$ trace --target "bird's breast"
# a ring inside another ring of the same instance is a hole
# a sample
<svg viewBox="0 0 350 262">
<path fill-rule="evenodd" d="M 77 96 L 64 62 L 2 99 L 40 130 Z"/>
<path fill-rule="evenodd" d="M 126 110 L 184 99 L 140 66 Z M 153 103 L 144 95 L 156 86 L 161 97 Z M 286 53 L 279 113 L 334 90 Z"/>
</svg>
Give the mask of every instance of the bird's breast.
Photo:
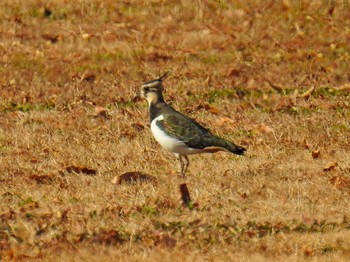
<svg viewBox="0 0 350 262">
<path fill-rule="evenodd" d="M 164 128 L 164 126 L 161 122 L 165 119 L 163 115 L 159 115 L 159 116 L 153 119 L 151 123 L 151 130 L 153 135 L 159 144 L 168 151 L 182 155 L 186 155 L 198 153 L 202 150 L 200 150 L 192 148 L 189 148 L 183 141 L 168 134 Z"/>
</svg>

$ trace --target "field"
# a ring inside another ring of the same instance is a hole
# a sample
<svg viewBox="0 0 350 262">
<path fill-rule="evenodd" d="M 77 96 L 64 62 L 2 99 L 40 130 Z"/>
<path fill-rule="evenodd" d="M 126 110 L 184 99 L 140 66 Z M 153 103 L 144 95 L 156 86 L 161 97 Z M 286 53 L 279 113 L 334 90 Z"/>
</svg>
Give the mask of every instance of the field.
<svg viewBox="0 0 350 262">
<path fill-rule="evenodd" d="M 41 1 L 2 0 L 0 4 L 0 155 L 0 261 L 33 261 L 189 261 L 350 261 L 350 9 L 348 1 L 160 1 L 111 1 L 69 1 L 63 0 Z M 195 119 L 215 133 L 246 147 L 248 153 L 243 157 L 224 152 L 192 156 L 186 179 L 180 178 L 178 161 L 159 146 L 150 133 L 147 103 L 138 96 L 142 83 L 154 79 L 168 70 L 170 74 L 164 82 L 165 98 L 173 107 Z M 117 177 L 129 172 L 138 172 L 151 176 L 155 179 L 130 183 Z M 182 202 L 179 188 L 182 183 L 187 184 L 192 201 L 186 204 Z"/>
</svg>

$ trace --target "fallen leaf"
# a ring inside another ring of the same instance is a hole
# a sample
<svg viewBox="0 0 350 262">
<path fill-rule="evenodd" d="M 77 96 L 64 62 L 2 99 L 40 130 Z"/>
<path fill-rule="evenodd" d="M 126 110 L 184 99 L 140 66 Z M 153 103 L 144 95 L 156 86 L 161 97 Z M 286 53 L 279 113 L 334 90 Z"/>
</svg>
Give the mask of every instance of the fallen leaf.
<svg viewBox="0 0 350 262">
<path fill-rule="evenodd" d="M 211 105 L 209 105 L 208 111 L 213 114 L 218 114 L 220 112 L 219 109 Z"/>
<path fill-rule="evenodd" d="M 47 40 L 52 43 L 54 43 L 58 42 L 59 38 L 57 35 L 43 34 L 42 37 L 43 39 Z"/>
<path fill-rule="evenodd" d="M 91 73 L 85 74 L 87 73 L 84 73 L 81 78 L 80 81 L 86 81 L 92 83 L 94 82 L 96 77 L 95 74 Z"/>
<path fill-rule="evenodd" d="M 66 171 L 69 173 L 82 173 L 88 175 L 96 175 L 97 173 L 98 172 L 94 169 L 88 168 L 86 167 L 76 166 L 73 165 L 71 166 L 66 167 Z"/>
<path fill-rule="evenodd" d="M 328 13 L 329 15 L 333 15 L 333 13 L 335 9 L 335 4 L 333 2 L 330 2 L 334 4 L 331 4 L 330 8 L 328 9 Z"/>
<path fill-rule="evenodd" d="M 246 192 L 240 193 L 242 192 L 238 192 L 238 193 L 242 199 L 244 199 L 248 198 L 248 194 Z"/>
<path fill-rule="evenodd" d="M 68 219 L 68 214 L 71 210 L 71 208 L 66 208 L 66 209 L 61 212 L 62 211 L 58 211 L 56 214 L 57 218 L 64 222 L 66 222 Z"/>
<path fill-rule="evenodd" d="M 208 111 L 213 114 L 218 114 L 220 112 L 219 109 L 209 104 L 206 104 L 202 105 L 197 106 L 196 110 L 197 108 L 197 110 L 202 109 L 204 109 Z"/>
<path fill-rule="evenodd" d="M 20 18 L 16 17 L 12 20 L 15 22 L 19 24 L 23 24 L 23 22 Z"/>
<path fill-rule="evenodd" d="M 228 117 L 222 117 L 218 120 L 218 124 L 221 126 L 227 124 L 231 125 L 235 125 L 236 123 L 237 122 L 233 119 Z"/>
<path fill-rule="evenodd" d="M 327 172 L 330 171 L 334 170 L 338 165 L 336 162 L 332 162 L 328 163 L 325 167 L 324 165 L 323 171 Z"/>
<path fill-rule="evenodd" d="M 257 235 L 255 231 L 253 230 L 248 230 L 245 232 L 248 236 L 249 237 L 251 238 L 256 236 Z"/>
<path fill-rule="evenodd" d="M 33 180 L 38 184 L 52 184 L 53 181 L 52 176 L 46 175 L 39 175 L 33 174 L 29 176 L 29 179 Z"/>
<path fill-rule="evenodd" d="M 35 208 L 39 208 L 39 206 L 38 202 L 34 200 L 30 197 L 29 197 L 25 199 L 22 199 L 20 203 L 19 204 L 20 208 L 21 206 L 21 212 L 24 212 L 28 210 L 33 210 Z"/>
<path fill-rule="evenodd" d="M 265 134 L 269 133 L 273 133 L 274 131 L 274 129 L 267 125 L 262 123 L 262 125 L 261 123 L 258 127 L 258 130 L 262 133 L 267 133 Z"/>
<path fill-rule="evenodd" d="M 114 184 L 130 183 L 141 182 L 156 182 L 157 179 L 154 177 L 150 175 L 145 174 L 138 172 L 128 172 L 118 176 L 114 177 L 111 182 Z"/>
<path fill-rule="evenodd" d="M 177 242 L 177 240 L 163 233 L 157 236 L 156 235 L 155 245 L 160 247 L 173 248 L 176 246 Z"/>
<path fill-rule="evenodd" d="M 139 131 L 143 130 L 145 128 L 145 124 L 142 122 L 138 122 L 134 123 L 131 125 Z"/>
<path fill-rule="evenodd" d="M 316 159 L 320 157 L 320 150 L 316 149 L 318 150 L 313 150 L 312 152 L 312 156 L 315 160 Z"/>
<path fill-rule="evenodd" d="M 166 53 L 164 53 L 156 51 L 157 52 L 152 52 L 146 56 L 146 59 L 149 61 L 160 61 L 158 60 L 165 61 L 170 60 L 174 57 L 173 56 Z"/>
<path fill-rule="evenodd" d="M 235 68 L 229 68 L 227 72 L 226 77 L 237 77 L 241 74 L 240 70 L 239 70 Z"/>
<path fill-rule="evenodd" d="M 14 251 L 15 250 L 11 249 L 11 245 L 8 243 L 4 241 L 2 241 L 1 245 L 2 251 L 1 255 L 2 259 L 5 259 L 2 261 L 11 261 L 13 260 L 15 256 Z M 16 259 L 18 259 L 18 254 L 16 254 Z"/>
<path fill-rule="evenodd" d="M 266 252 L 268 250 L 268 246 L 263 244 L 261 244 L 258 248 L 258 249 L 261 253 L 262 250 L 262 252 Z"/>
<path fill-rule="evenodd" d="M 331 184 L 337 188 L 339 189 L 346 188 L 350 187 L 350 179 L 346 177 L 338 175 L 337 176 L 333 176 L 333 177 L 329 179 L 330 184 Z"/>
<path fill-rule="evenodd" d="M 312 256 L 313 255 L 313 251 L 312 247 L 308 246 L 306 246 L 303 248 L 303 252 L 304 256 Z"/>
<path fill-rule="evenodd" d="M 41 161 L 37 158 L 33 158 L 29 160 L 31 161 L 29 162 L 34 163 L 38 163 Z"/>
<path fill-rule="evenodd" d="M 123 240 L 120 236 L 118 231 L 111 229 L 109 230 L 101 230 L 100 232 L 96 233 L 95 234 L 92 240 L 94 242 L 95 242 L 106 245 L 113 245 L 124 242 L 123 241 Z"/>
<path fill-rule="evenodd" d="M 301 143 L 302 145 L 303 146 L 307 149 L 311 148 L 312 145 L 310 144 L 308 140 L 304 139 L 303 140 Z"/>
<path fill-rule="evenodd" d="M 283 230 L 286 226 L 281 222 L 279 222 L 277 223 L 272 227 L 277 231 Z"/>
<path fill-rule="evenodd" d="M 184 206 L 189 207 L 191 204 L 191 200 L 189 191 L 187 187 L 187 185 L 188 184 L 184 183 L 180 185 L 180 189 L 181 197 Z"/>
<path fill-rule="evenodd" d="M 4 221 L 11 220 L 15 219 L 17 215 L 18 214 L 11 209 L 9 212 L 0 214 L 0 220 Z"/>
<path fill-rule="evenodd" d="M 314 221 L 314 219 L 312 219 L 309 217 L 305 215 L 302 215 L 302 219 L 304 223 L 304 224 L 308 225 L 312 225 Z"/>
<path fill-rule="evenodd" d="M 99 117 L 108 118 L 110 117 L 109 113 L 107 108 L 99 106 L 97 106 L 94 108 L 95 114 L 95 116 Z"/>
</svg>

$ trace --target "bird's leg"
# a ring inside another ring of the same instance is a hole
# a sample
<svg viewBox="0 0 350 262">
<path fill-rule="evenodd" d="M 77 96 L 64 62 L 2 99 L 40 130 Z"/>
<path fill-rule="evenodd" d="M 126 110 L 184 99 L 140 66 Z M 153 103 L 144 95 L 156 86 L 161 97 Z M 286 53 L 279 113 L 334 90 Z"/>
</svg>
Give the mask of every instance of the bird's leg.
<svg viewBox="0 0 350 262">
<path fill-rule="evenodd" d="M 180 163 L 180 172 L 182 177 L 184 177 L 184 171 L 183 173 L 184 167 L 184 163 L 181 155 L 177 154 L 176 157 L 179 159 Z"/>
<path fill-rule="evenodd" d="M 180 171 L 182 178 L 186 178 L 186 172 L 189 165 L 189 160 L 187 156 L 185 155 L 176 154 L 175 156 L 179 159 L 180 163 Z"/>
<path fill-rule="evenodd" d="M 189 165 L 189 161 L 188 156 L 184 155 L 186 156 L 183 156 L 185 160 L 184 166 L 183 169 L 183 175 L 182 173 L 183 177 L 184 178 L 185 178 L 185 174 Z"/>
</svg>

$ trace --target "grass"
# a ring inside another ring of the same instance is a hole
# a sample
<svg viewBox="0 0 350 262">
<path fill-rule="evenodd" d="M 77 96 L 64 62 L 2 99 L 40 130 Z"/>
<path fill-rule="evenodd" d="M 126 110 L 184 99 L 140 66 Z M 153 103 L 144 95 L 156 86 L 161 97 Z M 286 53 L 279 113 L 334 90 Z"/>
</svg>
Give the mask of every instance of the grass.
<svg viewBox="0 0 350 262">
<path fill-rule="evenodd" d="M 350 188 L 349 125 L 349 43 L 348 1 L 285 1 L 281 2 L 239 1 L 198 2 L 156 1 L 81 1 L 77 3 L 58 0 L 21 2 L 5 0 L 0 3 L 1 24 L 0 29 L 0 183 L 0 260 L 23 260 L 108 261 L 112 259 L 141 261 L 174 259 L 178 261 L 208 260 L 225 261 L 347 261 L 350 254 L 349 192 Z M 192 200 L 188 208 L 182 204 L 179 187 L 184 182 L 178 175 L 178 163 L 156 143 L 150 134 L 146 102 L 136 98 L 141 84 L 167 71 L 171 72 L 165 83 L 165 97 L 174 107 L 196 119 L 214 132 L 248 148 L 246 157 L 238 157 L 225 153 L 192 156 L 186 181 Z M 113 178 L 127 172 L 139 172 L 157 177 L 156 183 L 112 184 Z"/>
</svg>

